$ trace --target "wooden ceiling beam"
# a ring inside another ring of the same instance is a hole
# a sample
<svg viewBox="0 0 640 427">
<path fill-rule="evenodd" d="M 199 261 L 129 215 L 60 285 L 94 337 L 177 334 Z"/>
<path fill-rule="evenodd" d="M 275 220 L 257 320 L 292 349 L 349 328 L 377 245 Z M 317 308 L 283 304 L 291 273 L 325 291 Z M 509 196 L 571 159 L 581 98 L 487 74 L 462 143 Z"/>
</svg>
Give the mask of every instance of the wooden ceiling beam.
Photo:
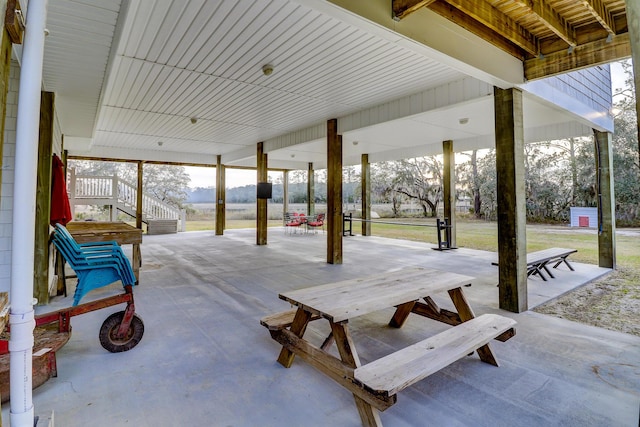
<svg viewBox="0 0 640 427">
<path fill-rule="evenodd" d="M 489 28 L 483 25 L 478 25 L 478 22 L 461 11 L 443 1 L 436 1 L 428 8 L 432 11 L 454 23 L 504 51 L 521 60 L 525 60 L 525 54 L 523 50 L 501 35 Z"/>
<path fill-rule="evenodd" d="M 504 37 L 510 40 L 531 55 L 537 56 L 539 52 L 538 41 L 536 37 L 514 21 L 483 0 L 444 0 L 449 4 L 478 21 L 482 25 L 488 27 Z"/>
<path fill-rule="evenodd" d="M 580 2 L 588 10 L 610 35 L 615 35 L 615 25 L 613 17 L 602 0 L 581 0 Z"/>
<path fill-rule="evenodd" d="M 394 20 L 399 21 L 405 18 L 409 15 L 415 12 L 421 8 L 428 6 L 436 0 L 392 0 L 392 16 Z"/>
<path fill-rule="evenodd" d="M 631 56 L 631 51 L 630 38 L 628 33 L 613 36 L 610 42 L 604 39 L 576 46 L 572 53 L 568 53 L 567 50 L 558 51 L 544 56 L 544 58 L 535 58 L 524 61 L 524 72 L 526 80 L 532 80 L 559 74 L 588 67 L 620 60 L 627 58 Z"/>
<path fill-rule="evenodd" d="M 522 6 L 527 8 L 536 18 L 540 22 L 553 32 L 570 46 L 575 47 L 577 44 L 575 30 L 563 17 L 550 6 L 546 0 L 516 0 L 516 2 Z"/>
</svg>

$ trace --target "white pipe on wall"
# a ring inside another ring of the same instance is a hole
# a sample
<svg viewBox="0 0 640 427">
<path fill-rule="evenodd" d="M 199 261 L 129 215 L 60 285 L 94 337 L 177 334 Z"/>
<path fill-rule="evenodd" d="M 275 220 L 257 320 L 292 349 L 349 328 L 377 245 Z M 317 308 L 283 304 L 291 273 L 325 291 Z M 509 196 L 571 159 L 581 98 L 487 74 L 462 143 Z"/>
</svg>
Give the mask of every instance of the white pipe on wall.
<svg viewBox="0 0 640 427">
<path fill-rule="evenodd" d="M 34 249 L 35 233 L 35 209 L 41 90 L 47 0 L 30 0 L 28 6 L 19 85 L 16 137 L 15 171 L 12 240 L 12 252 L 10 302 L 11 306 L 10 319 L 11 334 L 9 343 L 10 357 L 10 422 L 12 427 L 32 427 L 34 423 L 34 410 L 32 400 L 32 353 L 34 340 L 33 331 L 35 326 L 33 304 Z"/>
</svg>

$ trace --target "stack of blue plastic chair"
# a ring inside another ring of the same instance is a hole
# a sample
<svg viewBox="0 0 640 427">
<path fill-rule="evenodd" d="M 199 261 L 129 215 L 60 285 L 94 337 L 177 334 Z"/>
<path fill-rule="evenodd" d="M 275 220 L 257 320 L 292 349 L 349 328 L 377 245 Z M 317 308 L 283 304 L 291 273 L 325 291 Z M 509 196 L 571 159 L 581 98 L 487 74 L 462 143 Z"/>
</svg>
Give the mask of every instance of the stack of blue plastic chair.
<svg viewBox="0 0 640 427">
<path fill-rule="evenodd" d="M 115 241 L 78 244 L 65 227 L 57 223 L 53 238 L 53 242 L 66 261 L 77 274 L 78 282 L 74 295 L 74 307 L 78 304 L 84 295 L 94 289 L 105 286 L 117 281 L 121 281 L 123 286 L 134 285 L 136 281 L 132 268 L 122 249 Z"/>
</svg>

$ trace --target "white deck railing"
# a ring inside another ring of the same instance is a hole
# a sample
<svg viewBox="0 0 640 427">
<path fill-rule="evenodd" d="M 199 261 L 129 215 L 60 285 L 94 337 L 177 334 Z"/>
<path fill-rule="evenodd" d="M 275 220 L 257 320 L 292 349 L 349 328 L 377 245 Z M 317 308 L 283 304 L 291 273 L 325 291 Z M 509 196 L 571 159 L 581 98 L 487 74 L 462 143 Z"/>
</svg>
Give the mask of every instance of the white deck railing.
<svg viewBox="0 0 640 427">
<path fill-rule="evenodd" d="M 109 205 L 130 215 L 135 217 L 137 200 L 137 190 L 136 186 L 115 176 L 99 176 L 75 175 L 75 170 L 70 170 L 69 195 L 71 207 L 78 205 L 90 205 L 94 204 Z M 168 204 L 149 194 L 143 192 L 142 199 L 143 222 L 154 219 L 175 219 L 181 222 L 179 229 L 184 230 L 186 217 L 185 211 Z"/>
</svg>

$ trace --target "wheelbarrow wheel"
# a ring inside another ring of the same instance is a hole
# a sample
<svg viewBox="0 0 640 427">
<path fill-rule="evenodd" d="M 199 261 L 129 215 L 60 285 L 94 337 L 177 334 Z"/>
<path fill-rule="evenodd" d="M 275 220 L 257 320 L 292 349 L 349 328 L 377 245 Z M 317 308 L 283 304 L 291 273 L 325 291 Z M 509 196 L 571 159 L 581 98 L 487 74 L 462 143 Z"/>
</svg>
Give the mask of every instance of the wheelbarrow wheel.
<svg viewBox="0 0 640 427">
<path fill-rule="evenodd" d="M 120 311 L 109 316 L 103 323 L 100 330 L 99 337 L 101 345 L 107 350 L 112 353 L 128 351 L 136 346 L 140 341 L 144 333 L 144 324 L 141 318 L 135 313 L 133 317 L 129 328 L 125 336 L 121 338 L 117 338 L 117 333 L 124 316 L 125 311 Z"/>
</svg>

